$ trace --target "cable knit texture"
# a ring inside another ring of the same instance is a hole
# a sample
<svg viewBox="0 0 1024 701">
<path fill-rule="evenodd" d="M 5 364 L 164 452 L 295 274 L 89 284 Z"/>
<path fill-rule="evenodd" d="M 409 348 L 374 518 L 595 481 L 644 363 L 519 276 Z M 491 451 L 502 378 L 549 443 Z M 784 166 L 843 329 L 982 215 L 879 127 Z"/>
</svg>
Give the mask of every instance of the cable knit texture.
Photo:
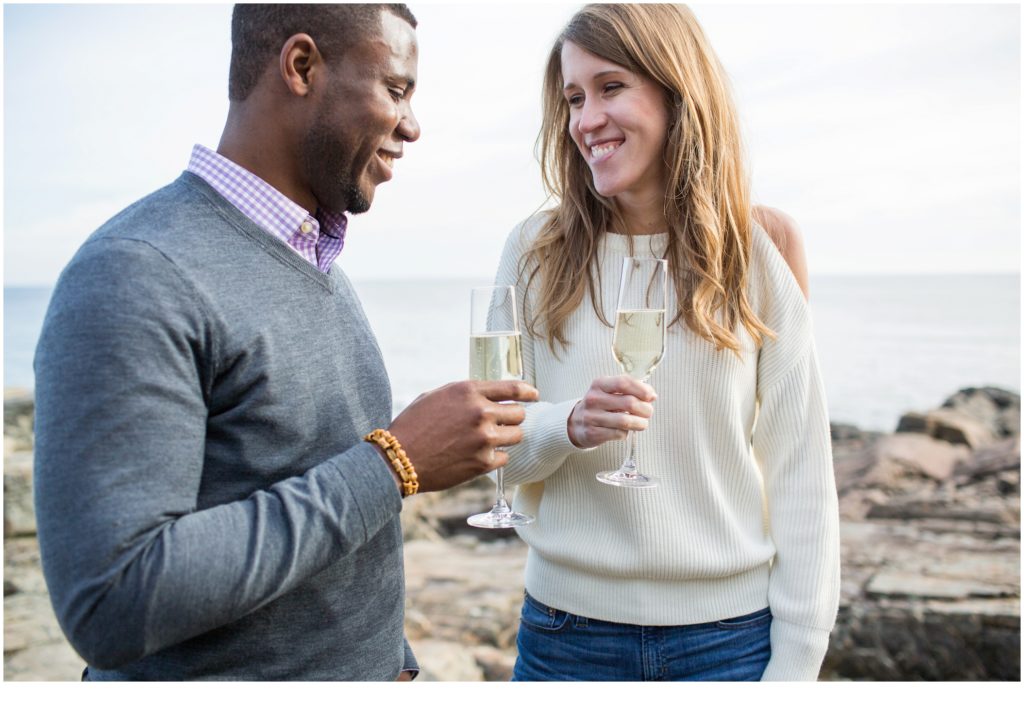
<svg viewBox="0 0 1024 701">
<path fill-rule="evenodd" d="M 661 480 L 655 489 L 619 489 L 597 482 L 594 474 L 620 465 L 627 445 L 619 440 L 586 451 L 575 447 L 567 436 L 567 417 L 597 376 L 621 374 L 611 352 L 613 329 L 599 321 L 587 296 L 566 323 L 568 345 L 552 353 L 545 339 L 524 335 L 525 378 L 539 388 L 542 401 L 527 408 L 523 442 L 511 450 L 505 482 L 517 486 L 515 508 L 538 517 L 535 523 L 518 531 L 530 547 L 526 570 L 526 589 L 543 603 L 591 618 L 641 625 L 677 625 L 718 621 L 770 606 L 774 619 L 771 630 L 772 655 L 763 680 L 812 680 L 817 677 L 837 611 L 839 586 L 839 528 L 827 409 L 813 342 L 809 309 L 787 265 L 763 229 L 755 224 L 748 292 L 755 312 L 778 336 L 758 349 L 741 326 L 741 357 L 727 350 L 719 351 L 680 323 L 669 327 L 666 354 L 650 380 L 658 396 L 649 428 L 638 437 L 640 470 Z M 629 255 L 664 255 L 668 235 L 632 236 L 605 234 L 598 249 L 604 318 L 614 319 L 622 257 Z M 541 213 L 515 227 L 506 244 L 495 284 L 517 285 L 521 314 L 526 321 L 536 312 L 536 283 L 527 298 L 522 258 L 547 214 Z M 668 319 L 676 314 L 675 295 L 669 287 Z"/>
</svg>

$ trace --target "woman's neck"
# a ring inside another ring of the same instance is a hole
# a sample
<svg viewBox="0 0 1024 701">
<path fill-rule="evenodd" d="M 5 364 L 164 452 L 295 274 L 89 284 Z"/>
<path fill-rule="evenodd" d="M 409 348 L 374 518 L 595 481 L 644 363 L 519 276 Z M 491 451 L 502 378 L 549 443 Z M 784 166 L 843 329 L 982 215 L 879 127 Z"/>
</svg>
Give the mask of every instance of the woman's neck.
<svg viewBox="0 0 1024 701">
<path fill-rule="evenodd" d="M 665 217 L 662 198 L 658 196 L 649 196 L 642 199 L 622 195 L 615 198 L 618 211 L 613 214 L 612 223 L 613 230 L 619 233 L 627 235 L 647 235 L 667 232 L 667 223 Z"/>
</svg>

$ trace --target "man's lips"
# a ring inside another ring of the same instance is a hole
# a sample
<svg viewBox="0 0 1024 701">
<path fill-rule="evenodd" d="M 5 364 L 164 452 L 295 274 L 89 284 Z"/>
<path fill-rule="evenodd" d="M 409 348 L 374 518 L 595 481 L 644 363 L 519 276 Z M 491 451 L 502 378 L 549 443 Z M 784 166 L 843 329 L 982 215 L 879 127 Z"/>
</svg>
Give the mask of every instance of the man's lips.
<svg viewBox="0 0 1024 701">
<path fill-rule="evenodd" d="M 391 178 L 394 165 L 394 160 L 402 157 L 402 152 L 397 152 L 387 151 L 382 149 L 377 151 L 376 155 L 385 167 L 385 175 L 388 180 Z"/>
</svg>

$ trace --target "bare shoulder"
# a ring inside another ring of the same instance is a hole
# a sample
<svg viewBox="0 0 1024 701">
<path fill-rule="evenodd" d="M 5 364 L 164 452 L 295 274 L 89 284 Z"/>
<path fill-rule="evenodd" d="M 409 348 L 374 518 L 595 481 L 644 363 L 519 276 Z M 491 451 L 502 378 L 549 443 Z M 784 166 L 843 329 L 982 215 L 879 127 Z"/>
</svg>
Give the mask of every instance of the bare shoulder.
<svg viewBox="0 0 1024 701">
<path fill-rule="evenodd" d="M 785 260 L 797 281 L 805 297 L 809 296 L 808 272 L 803 240 L 803 236 L 795 220 L 784 212 L 778 209 L 762 205 L 754 205 L 752 213 L 754 218 L 765 230 Z"/>
</svg>

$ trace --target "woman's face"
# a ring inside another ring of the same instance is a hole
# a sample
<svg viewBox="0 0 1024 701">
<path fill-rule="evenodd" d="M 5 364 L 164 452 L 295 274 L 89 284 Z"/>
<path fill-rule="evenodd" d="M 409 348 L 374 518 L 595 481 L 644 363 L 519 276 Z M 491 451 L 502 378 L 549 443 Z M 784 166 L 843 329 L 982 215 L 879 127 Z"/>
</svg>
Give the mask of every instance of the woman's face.
<svg viewBox="0 0 1024 701">
<path fill-rule="evenodd" d="M 613 63 L 588 52 L 569 40 L 563 44 L 561 56 L 564 95 L 569 107 L 569 133 L 592 172 L 595 189 L 603 196 L 616 199 L 620 206 L 628 207 L 631 203 L 663 198 L 667 175 L 664 157 L 669 118 L 662 88 L 657 84 Z"/>
</svg>

